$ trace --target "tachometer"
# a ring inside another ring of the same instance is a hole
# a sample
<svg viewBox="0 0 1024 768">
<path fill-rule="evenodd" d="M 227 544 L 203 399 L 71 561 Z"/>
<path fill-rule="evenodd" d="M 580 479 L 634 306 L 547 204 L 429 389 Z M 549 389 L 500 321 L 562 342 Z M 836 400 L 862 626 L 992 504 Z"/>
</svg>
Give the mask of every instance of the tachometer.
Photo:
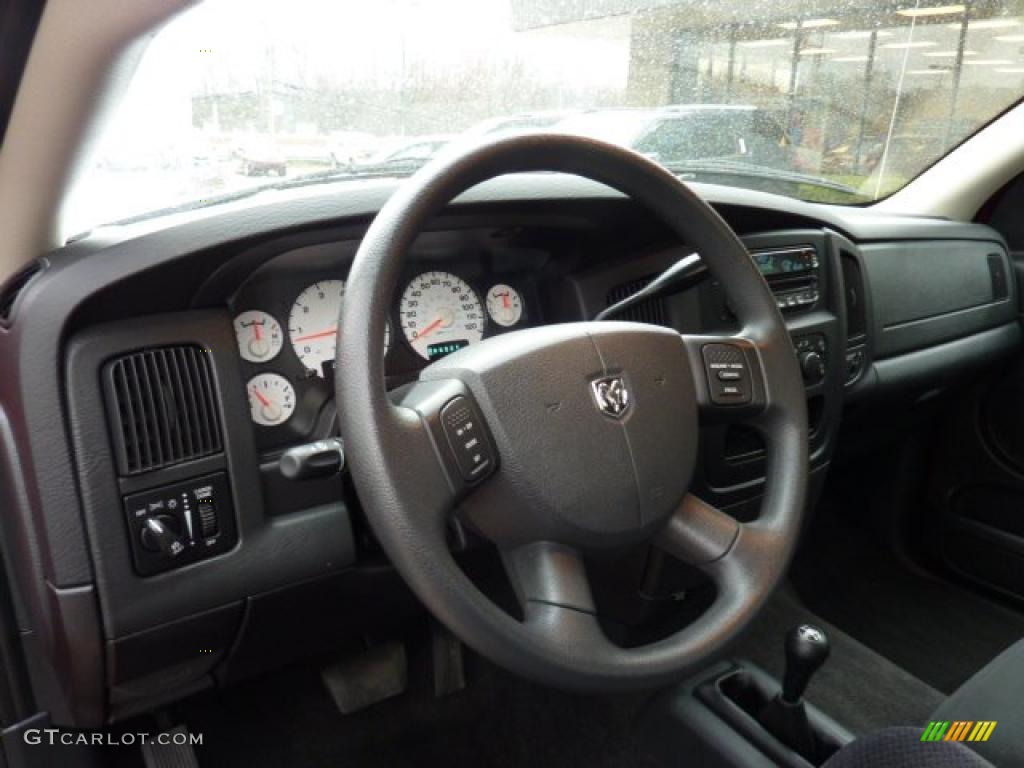
<svg viewBox="0 0 1024 768">
<path fill-rule="evenodd" d="M 323 280 L 310 285 L 299 294 L 292 307 L 289 317 L 289 334 L 294 351 L 304 366 L 323 377 L 323 363 L 334 359 L 336 346 L 337 326 L 346 284 L 341 280 Z"/>
<path fill-rule="evenodd" d="M 301 362 L 319 376 L 324 376 L 323 363 L 335 361 L 337 326 L 344 296 L 345 284 L 343 280 L 325 280 L 310 285 L 296 298 L 289 316 L 289 334 L 294 351 Z M 384 355 L 388 352 L 390 345 L 390 322 L 385 325 L 385 336 Z"/>
<path fill-rule="evenodd" d="M 430 271 L 415 277 L 406 288 L 400 300 L 400 320 L 405 337 L 414 350 L 423 358 L 429 360 L 436 359 L 458 348 L 482 340 L 484 328 L 484 313 L 479 297 L 464 280 L 448 272 Z"/>
<path fill-rule="evenodd" d="M 272 373 L 263 373 L 251 378 L 247 384 L 251 418 L 257 424 L 263 426 L 275 426 L 285 423 L 294 412 L 296 403 L 295 391 L 291 383 L 282 376 Z"/>
<path fill-rule="evenodd" d="M 277 320 L 267 313 L 259 310 L 249 310 L 241 313 L 233 320 L 240 354 L 248 362 L 261 363 L 273 359 L 280 351 L 283 345 L 283 335 L 281 327 Z"/>
</svg>

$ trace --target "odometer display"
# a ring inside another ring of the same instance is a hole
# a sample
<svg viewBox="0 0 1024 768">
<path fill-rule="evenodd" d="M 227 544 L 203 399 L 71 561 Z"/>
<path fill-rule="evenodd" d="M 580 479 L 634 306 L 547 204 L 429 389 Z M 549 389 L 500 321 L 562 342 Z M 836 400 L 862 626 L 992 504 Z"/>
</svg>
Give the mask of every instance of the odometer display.
<svg viewBox="0 0 1024 768">
<path fill-rule="evenodd" d="M 428 356 L 431 361 L 437 360 L 463 348 L 468 346 L 468 341 L 463 339 L 445 342 L 429 344 L 427 348 Z"/>
<path fill-rule="evenodd" d="M 421 274 L 411 281 L 402 295 L 400 305 L 400 319 L 404 336 L 412 348 L 424 359 L 431 360 L 431 346 L 437 348 L 448 342 L 460 342 L 462 346 L 480 341 L 483 337 L 485 320 L 483 307 L 477 294 L 464 280 L 448 272 L 432 271 Z"/>
</svg>

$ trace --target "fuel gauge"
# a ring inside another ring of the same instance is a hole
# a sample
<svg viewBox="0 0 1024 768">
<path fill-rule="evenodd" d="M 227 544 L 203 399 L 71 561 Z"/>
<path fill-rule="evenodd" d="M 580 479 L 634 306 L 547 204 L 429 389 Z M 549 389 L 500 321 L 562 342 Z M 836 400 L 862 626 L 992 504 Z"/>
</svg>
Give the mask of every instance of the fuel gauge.
<svg viewBox="0 0 1024 768">
<path fill-rule="evenodd" d="M 281 327 L 277 320 L 268 313 L 258 310 L 249 310 L 239 314 L 234 321 L 234 327 L 241 357 L 249 362 L 260 363 L 273 359 L 283 347 L 283 335 Z"/>
</svg>

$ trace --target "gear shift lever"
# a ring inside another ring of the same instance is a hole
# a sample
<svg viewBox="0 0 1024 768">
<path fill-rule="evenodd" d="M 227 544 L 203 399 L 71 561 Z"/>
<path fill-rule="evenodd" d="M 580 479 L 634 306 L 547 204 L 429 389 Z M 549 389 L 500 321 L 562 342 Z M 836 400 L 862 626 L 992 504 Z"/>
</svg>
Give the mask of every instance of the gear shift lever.
<svg viewBox="0 0 1024 768">
<path fill-rule="evenodd" d="M 781 691 L 762 708 L 758 720 L 767 730 L 813 765 L 820 764 L 820 740 L 814 732 L 809 722 L 803 696 L 812 676 L 826 660 L 829 654 L 829 644 L 826 634 L 820 629 L 808 624 L 800 624 L 787 634 L 785 642 L 786 666 Z"/>
<path fill-rule="evenodd" d="M 787 704 L 795 704 L 800 702 L 812 676 L 827 660 L 830 650 L 830 645 L 827 637 L 823 631 L 813 625 L 801 624 L 791 630 L 787 635 L 785 643 L 786 665 L 781 694 L 782 701 Z"/>
</svg>

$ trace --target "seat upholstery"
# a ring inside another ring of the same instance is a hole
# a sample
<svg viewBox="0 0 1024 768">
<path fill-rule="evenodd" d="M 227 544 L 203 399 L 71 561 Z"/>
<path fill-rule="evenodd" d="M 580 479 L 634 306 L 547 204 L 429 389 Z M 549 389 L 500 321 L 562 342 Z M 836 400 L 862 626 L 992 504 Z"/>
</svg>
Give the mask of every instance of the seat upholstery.
<svg viewBox="0 0 1024 768">
<path fill-rule="evenodd" d="M 921 742 L 922 728 L 894 727 L 880 730 L 854 740 L 830 758 L 821 768 L 993 768 L 992 764 L 960 743 L 947 741 Z"/>
<path fill-rule="evenodd" d="M 932 716 L 933 720 L 992 720 L 998 723 L 987 742 L 967 742 L 969 747 L 1000 768 L 1024 768 L 1024 639 L 1008 648 L 968 680 L 941 705 Z"/>
</svg>

